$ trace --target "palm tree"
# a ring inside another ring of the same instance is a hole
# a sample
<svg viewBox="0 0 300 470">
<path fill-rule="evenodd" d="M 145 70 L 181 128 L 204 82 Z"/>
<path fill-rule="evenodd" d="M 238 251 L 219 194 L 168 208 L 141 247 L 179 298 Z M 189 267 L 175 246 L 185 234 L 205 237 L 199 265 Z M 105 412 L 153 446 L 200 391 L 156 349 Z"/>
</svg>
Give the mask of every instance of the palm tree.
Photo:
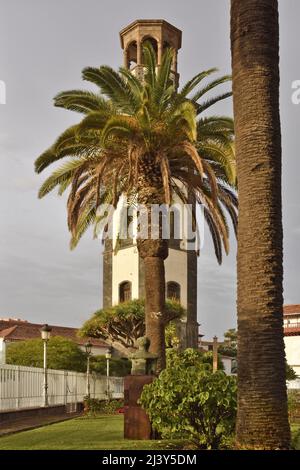
<svg viewBox="0 0 300 470">
<path fill-rule="evenodd" d="M 234 111 L 236 139 L 237 171 L 239 190 L 238 265 L 238 407 L 236 437 L 238 445 L 268 449 L 289 448 L 290 434 L 288 422 L 284 343 L 283 339 L 282 252 L 281 171 L 281 141 L 279 107 L 279 40 L 278 7 L 276 0 L 231 0 L 231 35 Z"/>
<path fill-rule="evenodd" d="M 35 165 L 36 171 L 40 172 L 53 163 L 69 157 L 45 182 L 40 189 L 39 196 L 43 197 L 58 185 L 60 195 L 70 186 L 68 202 L 68 225 L 72 234 L 71 247 L 75 246 L 89 225 L 95 224 L 96 232 L 102 220 L 97 209 L 104 203 L 111 203 L 115 208 L 122 195 L 145 206 L 149 215 L 152 204 L 170 204 L 174 194 L 186 204 L 192 192 L 194 199 L 203 205 L 205 217 L 212 235 L 218 262 L 222 261 L 222 244 L 227 254 L 229 231 L 224 211 L 228 212 L 235 228 L 237 221 L 237 200 L 234 189 L 235 181 L 235 170 L 233 144 L 233 123 L 231 119 L 217 116 L 197 118 L 197 116 L 218 101 L 232 95 L 227 93 L 199 102 L 207 92 L 231 78 L 227 76 L 214 80 L 199 90 L 199 83 L 216 69 L 199 73 L 178 92 L 170 78 L 173 50 L 169 49 L 165 52 L 161 65 L 157 66 L 155 52 L 149 43 L 144 48 L 145 75 L 142 82 L 128 70 L 121 67 L 117 73 L 108 66 L 83 69 L 83 78 L 99 86 L 100 93 L 76 90 L 60 93 L 55 99 L 55 105 L 85 114 L 80 123 L 67 129 L 48 150 L 37 159 Z M 159 235 L 158 239 L 140 238 L 137 243 L 139 252 L 144 261 L 145 268 L 146 334 L 151 342 L 151 350 L 159 355 L 159 369 L 163 368 L 165 363 L 164 321 L 165 289 L 164 261 L 168 255 L 168 242 Z"/>
</svg>

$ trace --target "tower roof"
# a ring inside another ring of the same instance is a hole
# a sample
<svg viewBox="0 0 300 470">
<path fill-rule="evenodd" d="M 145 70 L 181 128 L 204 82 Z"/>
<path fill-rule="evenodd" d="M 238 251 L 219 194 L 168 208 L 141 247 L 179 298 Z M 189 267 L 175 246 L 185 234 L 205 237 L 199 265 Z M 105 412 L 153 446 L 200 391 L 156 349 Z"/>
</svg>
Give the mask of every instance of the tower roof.
<svg viewBox="0 0 300 470">
<path fill-rule="evenodd" d="M 124 42 L 124 36 L 128 35 L 132 31 L 137 28 L 143 28 L 147 29 L 160 27 L 165 31 L 170 33 L 177 38 L 177 49 L 181 49 L 182 37 L 182 31 L 177 28 L 168 22 L 162 19 L 137 19 L 124 28 L 120 31 L 120 36 L 121 46 L 123 50 L 125 45 Z"/>
</svg>

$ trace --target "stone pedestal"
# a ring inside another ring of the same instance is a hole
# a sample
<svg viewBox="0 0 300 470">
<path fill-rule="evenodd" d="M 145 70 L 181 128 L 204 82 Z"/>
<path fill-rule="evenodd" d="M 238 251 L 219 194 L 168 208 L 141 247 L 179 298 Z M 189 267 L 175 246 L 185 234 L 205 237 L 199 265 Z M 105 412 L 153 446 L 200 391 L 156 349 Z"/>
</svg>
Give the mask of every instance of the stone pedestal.
<svg viewBox="0 0 300 470">
<path fill-rule="evenodd" d="M 143 440 L 149 440 L 152 436 L 152 431 L 150 422 L 148 416 L 141 406 L 137 403 L 143 389 L 144 385 L 151 383 L 155 377 L 147 375 L 131 375 L 124 378 L 124 403 L 125 407 L 124 416 L 124 439 Z"/>
</svg>

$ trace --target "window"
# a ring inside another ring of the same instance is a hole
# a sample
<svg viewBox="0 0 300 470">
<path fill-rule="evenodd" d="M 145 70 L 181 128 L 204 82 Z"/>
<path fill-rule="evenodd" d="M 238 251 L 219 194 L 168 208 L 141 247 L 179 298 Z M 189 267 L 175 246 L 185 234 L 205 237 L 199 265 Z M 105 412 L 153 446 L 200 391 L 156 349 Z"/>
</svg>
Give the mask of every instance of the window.
<svg viewBox="0 0 300 470">
<path fill-rule="evenodd" d="M 149 43 L 151 44 L 154 50 L 157 59 L 158 57 L 158 47 L 157 40 L 154 38 L 150 36 L 145 36 L 142 41 L 142 48 L 144 44 L 148 42 Z"/>
<path fill-rule="evenodd" d="M 121 283 L 119 287 L 119 302 L 125 302 L 131 300 L 131 282 L 127 281 L 125 281 Z"/>
<path fill-rule="evenodd" d="M 128 46 L 126 52 L 125 50 L 126 60 L 126 64 L 127 68 L 132 69 L 136 66 L 137 62 L 137 45 L 136 41 L 132 41 Z"/>
<path fill-rule="evenodd" d="M 167 298 L 173 300 L 179 301 L 180 303 L 180 285 L 176 282 L 175 282 L 172 281 L 167 283 Z"/>
</svg>

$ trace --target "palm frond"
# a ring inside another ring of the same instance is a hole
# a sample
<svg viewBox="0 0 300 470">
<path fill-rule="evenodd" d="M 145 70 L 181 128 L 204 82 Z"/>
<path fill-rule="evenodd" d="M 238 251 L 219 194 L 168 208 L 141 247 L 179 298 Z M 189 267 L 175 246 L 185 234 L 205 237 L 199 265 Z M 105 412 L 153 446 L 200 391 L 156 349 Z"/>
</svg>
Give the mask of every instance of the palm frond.
<svg viewBox="0 0 300 470">
<path fill-rule="evenodd" d="M 211 234 L 214 247 L 215 253 L 217 260 L 220 265 L 222 264 L 222 244 L 218 228 L 217 227 L 209 210 L 205 207 L 204 208 L 204 216 L 209 229 Z"/>
<path fill-rule="evenodd" d="M 83 70 L 82 74 L 84 80 L 88 80 L 100 87 L 102 93 L 110 99 L 111 99 L 117 109 L 121 109 L 123 111 L 133 113 L 139 108 L 140 103 L 136 94 L 133 93 L 130 87 L 124 78 L 110 67 L 108 66 L 102 66 L 99 68 L 88 67 Z"/>
<path fill-rule="evenodd" d="M 197 105 L 196 107 L 197 111 L 197 114 L 201 114 L 203 112 L 213 105 L 220 101 L 232 96 L 232 92 L 227 92 L 222 94 L 221 94 L 216 97 L 209 99 L 202 103 Z"/>
<path fill-rule="evenodd" d="M 179 93 L 180 97 L 186 98 L 194 89 L 201 81 L 213 73 L 218 71 L 218 69 L 216 68 L 211 68 L 196 75 L 184 85 Z"/>
<path fill-rule="evenodd" d="M 199 99 L 207 93 L 216 87 L 220 85 L 229 81 L 231 81 L 232 77 L 230 75 L 226 75 L 210 82 L 209 84 L 199 90 L 191 97 L 191 101 L 196 102 L 198 102 Z"/>
<path fill-rule="evenodd" d="M 39 173 L 52 163 L 59 159 L 64 157 L 66 154 L 62 154 L 62 150 L 66 148 L 74 148 L 76 145 L 76 134 L 78 127 L 77 125 L 74 125 L 65 130 L 57 139 L 53 145 L 49 149 L 44 152 L 36 159 L 35 164 L 35 172 Z"/>
<path fill-rule="evenodd" d="M 156 78 L 156 72 L 157 62 L 156 55 L 154 49 L 152 45 L 149 41 L 145 41 L 143 45 L 144 64 L 146 71 L 145 76 L 145 80 L 146 84 L 150 85 L 151 89 L 155 88 Z"/>
<path fill-rule="evenodd" d="M 93 205 L 89 206 L 88 206 L 80 216 L 76 229 L 76 230 L 72 236 L 70 243 L 70 249 L 73 250 L 77 245 L 80 240 L 89 227 L 94 223 L 96 215 L 96 211 L 95 207 Z"/>
<path fill-rule="evenodd" d="M 39 198 L 43 197 L 55 188 L 56 186 L 61 185 L 71 178 L 77 168 L 82 166 L 84 162 L 82 159 L 75 159 L 73 160 L 67 161 L 51 174 L 46 180 L 41 187 L 38 194 Z"/>
<path fill-rule="evenodd" d="M 82 90 L 71 90 L 69 91 L 61 92 L 55 96 L 54 101 L 55 106 L 85 114 L 87 114 L 92 111 L 104 110 L 111 113 L 112 104 L 99 95 L 88 91 Z"/>
<path fill-rule="evenodd" d="M 139 127 L 136 121 L 133 117 L 123 115 L 119 115 L 111 118 L 107 121 L 105 126 L 102 132 L 101 138 L 104 145 L 109 137 L 112 133 L 120 138 L 125 138 L 129 136 L 133 137 L 139 134 Z"/>
</svg>

